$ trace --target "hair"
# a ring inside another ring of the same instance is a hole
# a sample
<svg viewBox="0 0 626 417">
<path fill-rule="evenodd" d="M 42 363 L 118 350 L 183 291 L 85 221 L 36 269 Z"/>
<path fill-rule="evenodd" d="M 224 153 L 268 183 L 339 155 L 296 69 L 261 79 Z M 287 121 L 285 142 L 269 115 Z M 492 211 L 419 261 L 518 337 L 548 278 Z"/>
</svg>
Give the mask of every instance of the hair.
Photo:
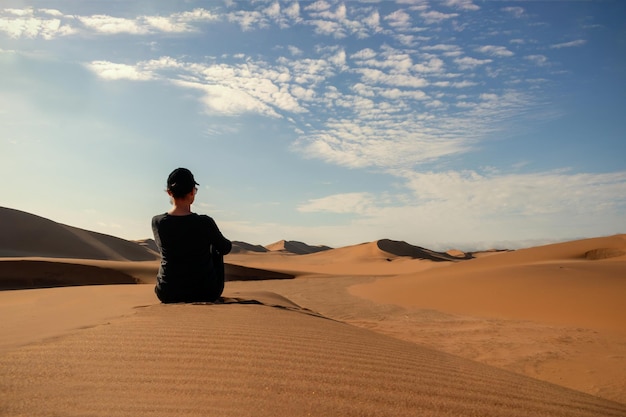
<svg viewBox="0 0 626 417">
<path fill-rule="evenodd" d="M 191 192 L 197 184 L 191 171 L 185 168 L 177 168 L 170 173 L 167 180 L 167 191 L 176 199 L 183 198 Z"/>
<path fill-rule="evenodd" d="M 171 185 L 168 189 L 168 190 L 172 195 L 173 198 L 178 199 L 183 198 L 187 195 L 193 190 L 194 186 L 194 185 L 190 184 L 186 186 L 185 185 L 187 184 L 182 184 L 180 185 L 175 183 Z"/>
</svg>

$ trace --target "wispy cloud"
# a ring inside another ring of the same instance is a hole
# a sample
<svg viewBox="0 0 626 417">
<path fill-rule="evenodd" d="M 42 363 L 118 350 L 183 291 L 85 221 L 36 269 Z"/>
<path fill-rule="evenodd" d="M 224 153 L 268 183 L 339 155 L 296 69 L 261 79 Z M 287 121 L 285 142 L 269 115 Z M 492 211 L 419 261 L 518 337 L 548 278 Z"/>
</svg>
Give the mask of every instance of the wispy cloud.
<svg viewBox="0 0 626 417">
<path fill-rule="evenodd" d="M 454 59 L 454 61 L 458 66 L 462 70 L 467 70 L 476 68 L 476 67 L 484 65 L 492 62 L 492 59 L 479 59 L 471 57 L 463 57 Z"/>
<path fill-rule="evenodd" d="M 85 65 L 86 67 L 100 77 L 107 80 L 120 80 L 124 79 L 128 80 L 143 81 L 154 79 L 154 75 L 151 72 L 144 69 L 141 69 L 136 66 L 122 64 L 105 61 L 94 61 Z"/>
<path fill-rule="evenodd" d="M 578 39 L 578 40 L 571 41 L 562 43 L 554 44 L 550 46 L 553 49 L 557 49 L 574 47 L 578 47 L 586 44 L 587 42 L 588 41 L 582 39 Z"/>
<path fill-rule="evenodd" d="M 354 192 L 352 193 L 336 194 L 316 199 L 312 199 L 298 206 L 298 211 L 303 212 L 327 212 L 345 214 L 345 213 L 366 214 L 374 202 L 374 195 L 364 192 Z"/>
<path fill-rule="evenodd" d="M 506 7 L 502 8 L 503 11 L 511 14 L 517 18 L 521 18 L 525 15 L 525 11 L 522 7 L 512 6 L 510 7 Z"/>
<path fill-rule="evenodd" d="M 613 210 L 626 205 L 626 183 L 626 173 L 596 174 L 570 174 L 561 171 L 543 172 L 528 174 L 482 174 L 475 171 L 453 172 L 455 171 L 434 173 L 404 172 L 408 186 L 420 202 L 444 202 L 461 210 L 468 210 L 476 215 L 517 214 L 528 216 L 571 212 L 579 214 L 585 213 L 590 215 L 602 211 Z M 597 205 L 600 200 L 603 204 Z"/>
<path fill-rule="evenodd" d="M 626 172 L 606 174 L 570 174 L 560 171 L 553 171 L 522 174 L 482 173 L 473 171 L 419 172 L 403 170 L 395 172 L 399 178 L 404 178 L 410 194 L 378 195 L 363 193 L 332 195 L 308 201 L 300 206 L 301 211 L 313 212 L 352 213 L 356 215 L 348 226 L 362 231 L 362 238 L 393 235 L 400 239 L 434 245 L 434 249 L 448 249 L 452 247 L 435 244 L 442 241 L 454 242 L 463 248 L 474 250 L 503 246 L 508 247 L 522 247 L 525 239 L 541 237 L 552 241 L 572 237 L 570 230 L 580 230 L 581 225 L 591 223 L 589 219 L 604 219 L 599 227 L 607 234 L 618 232 L 614 228 L 626 205 Z M 517 242 L 503 242 L 500 231 L 518 229 Z M 333 234 L 340 231 L 348 225 L 325 228 Z M 476 243 L 475 238 L 479 233 L 484 242 Z M 389 204 L 389 200 L 402 204 Z"/>
<path fill-rule="evenodd" d="M 472 0 L 446 0 L 442 3 L 449 7 L 454 7 L 459 9 L 466 10 L 475 11 L 480 9 L 479 5 L 474 4 Z"/>
<path fill-rule="evenodd" d="M 397 10 L 384 17 L 384 19 L 392 28 L 400 30 L 410 30 L 412 27 L 412 20 L 410 15 L 406 11 L 402 10 Z"/>
<path fill-rule="evenodd" d="M 153 33 L 179 33 L 192 32 L 196 30 L 192 24 L 219 20 L 217 15 L 204 9 L 196 9 L 189 11 L 171 14 L 167 16 L 140 16 L 132 18 L 117 17 L 103 14 L 85 15 L 64 14 L 56 9 L 8 9 L 0 10 L 0 30 L 15 38 L 35 38 L 40 37 L 46 40 L 50 40 L 59 37 L 79 34 L 84 31 L 106 35 L 124 34 L 135 35 L 147 35 Z"/>
<path fill-rule="evenodd" d="M 65 36 L 73 34 L 77 31 L 71 24 L 71 18 L 61 20 L 62 15 L 59 11 L 49 9 L 39 10 L 29 8 L 27 9 L 5 9 L 0 11 L 0 31 L 6 33 L 13 38 L 40 38 L 48 40 L 58 36 Z"/>
<path fill-rule="evenodd" d="M 500 57 L 509 57 L 515 54 L 509 50 L 505 47 L 501 46 L 490 45 L 487 45 L 476 48 L 477 51 L 491 56 Z"/>
<path fill-rule="evenodd" d="M 544 55 L 538 54 L 536 55 L 529 55 L 524 57 L 524 59 L 528 60 L 534 63 L 539 66 L 543 66 L 548 64 L 548 58 Z"/>
<path fill-rule="evenodd" d="M 136 19 L 128 19 L 102 15 L 95 15 L 91 16 L 80 16 L 76 19 L 81 22 L 84 26 L 98 32 L 108 34 L 117 34 L 121 33 L 134 34 L 148 34 L 150 26 L 140 24 Z"/>
<path fill-rule="evenodd" d="M 433 10 L 429 11 L 426 11 L 419 14 L 424 20 L 428 24 L 434 24 L 439 23 L 445 20 L 454 18 L 460 16 L 456 13 L 445 13 Z"/>
</svg>

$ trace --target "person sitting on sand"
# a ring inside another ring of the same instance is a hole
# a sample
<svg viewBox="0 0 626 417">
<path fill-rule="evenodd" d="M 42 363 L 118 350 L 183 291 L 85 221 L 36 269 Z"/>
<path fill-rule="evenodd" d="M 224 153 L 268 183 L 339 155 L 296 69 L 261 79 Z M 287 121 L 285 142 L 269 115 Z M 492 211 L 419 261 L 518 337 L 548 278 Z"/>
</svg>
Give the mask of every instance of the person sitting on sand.
<svg viewBox="0 0 626 417">
<path fill-rule="evenodd" d="M 223 236 L 214 220 L 210 216 L 193 213 L 191 207 L 198 189 L 193 174 L 187 168 L 176 168 L 167 178 L 167 192 L 172 200 L 173 208 L 166 213 L 155 215 L 152 219 L 152 228 L 155 240 L 161 254 L 161 262 L 157 277 L 155 292 L 160 301 L 164 303 L 185 302 L 212 302 L 218 300 L 224 288 L 224 271 L 223 256 L 230 252 L 233 244 Z"/>
</svg>

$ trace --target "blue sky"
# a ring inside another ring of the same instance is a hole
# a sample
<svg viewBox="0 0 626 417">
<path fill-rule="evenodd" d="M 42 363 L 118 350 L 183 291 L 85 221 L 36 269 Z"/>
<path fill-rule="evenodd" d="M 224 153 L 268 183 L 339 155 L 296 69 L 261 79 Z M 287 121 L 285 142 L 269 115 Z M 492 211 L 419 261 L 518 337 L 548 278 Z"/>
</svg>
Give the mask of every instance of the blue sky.
<svg viewBox="0 0 626 417">
<path fill-rule="evenodd" d="M 626 3 L 621 1 L 302 1 L 298 2 L 170 1 L 4 1 L 0 10 L 0 163 L 2 206 L 27 211 L 66 224 L 130 239 L 151 238 L 150 217 L 170 209 L 164 183 L 169 171 L 182 165 L 192 170 L 201 185 L 194 210 L 214 217 L 227 238 L 263 245 L 283 238 L 339 247 L 387 237 L 435 249 L 516 248 L 554 241 L 626 233 Z"/>
</svg>

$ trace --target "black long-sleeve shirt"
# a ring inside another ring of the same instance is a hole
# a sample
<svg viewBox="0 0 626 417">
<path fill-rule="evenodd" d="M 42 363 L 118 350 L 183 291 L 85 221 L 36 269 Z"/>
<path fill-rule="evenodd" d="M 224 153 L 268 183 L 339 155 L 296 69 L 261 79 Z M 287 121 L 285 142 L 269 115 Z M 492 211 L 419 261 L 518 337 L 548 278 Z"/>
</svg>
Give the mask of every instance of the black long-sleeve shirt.
<svg viewBox="0 0 626 417">
<path fill-rule="evenodd" d="M 223 236 L 214 220 L 206 215 L 199 215 L 195 213 L 183 216 L 176 216 L 165 213 L 154 216 L 152 220 L 152 227 L 156 243 L 161 253 L 162 259 L 157 278 L 157 286 L 165 293 L 196 293 L 206 286 L 206 282 L 214 276 L 215 268 L 212 256 L 217 255 L 223 256 L 230 252 L 232 245 L 230 241 Z"/>
</svg>

